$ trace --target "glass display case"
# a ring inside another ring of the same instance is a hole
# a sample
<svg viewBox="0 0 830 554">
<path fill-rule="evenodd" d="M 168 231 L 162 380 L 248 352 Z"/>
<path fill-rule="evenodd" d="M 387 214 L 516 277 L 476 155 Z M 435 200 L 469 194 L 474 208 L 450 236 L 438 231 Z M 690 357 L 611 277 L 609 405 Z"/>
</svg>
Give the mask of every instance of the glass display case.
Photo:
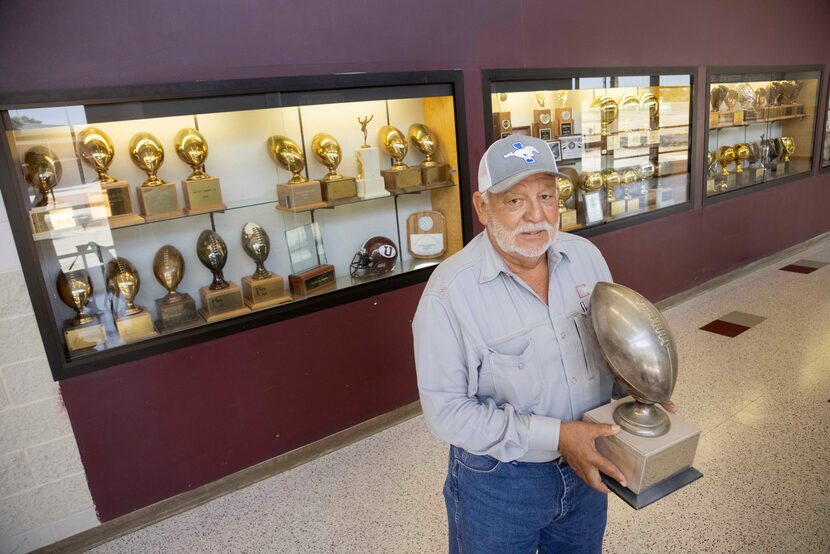
<svg viewBox="0 0 830 554">
<path fill-rule="evenodd" d="M 566 231 L 612 229 L 624 222 L 641 220 L 655 215 L 688 208 L 691 172 L 694 70 L 688 68 L 658 69 L 545 70 L 539 69 L 484 71 L 485 121 L 489 142 L 508 136 L 531 135 L 545 140 L 553 152 L 559 167 L 569 178 L 559 178 L 560 228 Z"/>
<path fill-rule="evenodd" d="M 707 152 L 704 165 L 706 197 L 712 197 L 777 180 L 787 180 L 812 173 L 813 153 L 817 114 L 818 91 L 821 80 L 821 68 L 792 67 L 786 68 L 710 68 L 707 89 Z"/>
<path fill-rule="evenodd" d="M 469 184 L 457 169 L 465 166 L 462 107 L 459 102 L 460 72 L 440 72 L 286 78 L 109 89 L 90 99 L 84 90 L 50 93 L 47 100 L 33 102 L 25 95 L 1 99 L 4 128 L 3 194 L 46 349 L 56 379 L 73 375 L 327 307 L 425 280 L 434 265 L 461 248 L 471 234 L 469 205 L 461 205 Z"/>
<path fill-rule="evenodd" d="M 821 171 L 830 171 L 830 85 L 828 85 L 828 93 L 826 96 L 826 105 L 823 131 L 820 135 L 822 141 L 821 148 Z"/>
</svg>

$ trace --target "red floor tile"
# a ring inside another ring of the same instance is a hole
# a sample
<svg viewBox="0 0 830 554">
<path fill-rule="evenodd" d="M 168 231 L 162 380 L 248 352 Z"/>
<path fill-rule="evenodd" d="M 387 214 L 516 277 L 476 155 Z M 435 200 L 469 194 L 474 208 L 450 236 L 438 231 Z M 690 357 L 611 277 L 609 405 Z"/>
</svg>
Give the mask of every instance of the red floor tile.
<svg viewBox="0 0 830 554">
<path fill-rule="evenodd" d="M 745 326 L 720 320 L 716 320 L 707 324 L 699 329 L 732 338 L 733 338 L 750 329 L 750 327 Z"/>
</svg>

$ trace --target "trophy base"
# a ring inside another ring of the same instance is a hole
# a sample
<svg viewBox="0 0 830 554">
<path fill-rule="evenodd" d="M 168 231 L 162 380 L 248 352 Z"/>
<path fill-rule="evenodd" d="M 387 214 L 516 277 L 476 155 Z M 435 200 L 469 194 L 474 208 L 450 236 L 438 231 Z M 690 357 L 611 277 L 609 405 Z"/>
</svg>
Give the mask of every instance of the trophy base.
<svg viewBox="0 0 830 554">
<path fill-rule="evenodd" d="M 617 200 L 609 202 L 610 206 L 610 212 L 611 216 L 616 216 L 625 213 L 626 209 L 626 200 Z"/>
<path fill-rule="evenodd" d="M 753 168 L 752 172 L 753 178 L 753 183 L 760 183 L 764 181 L 765 177 L 765 168 Z"/>
<path fill-rule="evenodd" d="M 692 467 L 690 467 L 682 471 L 657 483 L 648 489 L 638 494 L 624 487 L 614 479 L 602 473 L 600 475 L 603 482 L 612 492 L 636 510 L 643 508 L 672 493 L 680 489 L 702 477 L 703 473 Z"/>
<path fill-rule="evenodd" d="M 421 188 L 422 184 L 422 175 L 419 167 L 407 167 L 407 168 L 396 170 L 389 169 L 380 171 L 384 181 L 384 185 L 387 190 L 392 193 L 415 191 Z"/>
<path fill-rule="evenodd" d="M 176 185 L 172 183 L 163 183 L 163 184 L 152 186 L 141 185 L 137 187 L 139 208 L 141 216 L 147 221 L 154 221 L 173 218 L 181 216 L 182 212 L 179 206 Z"/>
<path fill-rule="evenodd" d="M 185 205 L 184 213 L 190 214 L 204 213 L 225 210 L 226 206 L 223 201 L 219 179 L 215 177 L 200 179 L 186 179 L 182 181 Z"/>
<path fill-rule="evenodd" d="M 116 318 L 116 325 L 120 338 L 126 342 L 130 342 L 148 338 L 159 335 L 153 326 L 152 318 L 147 310 L 143 310 L 136 314 L 125 316 L 120 316 Z"/>
<path fill-rule="evenodd" d="M 712 128 L 717 128 L 719 125 L 719 112 L 715 111 L 714 112 L 710 112 L 709 117 L 709 127 Z"/>
<path fill-rule="evenodd" d="M 131 213 L 130 214 L 118 215 L 108 217 L 108 224 L 111 229 L 115 229 L 144 223 L 145 219 L 137 214 Z"/>
<path fill-rule="evenodd" d="M 773 166 L 773 171 L 779 176 L 787 173 L 788 168 L 789 164 L 788 162 L 779 162 Z"/>
<path fill-rule="evenodd" d="M 229 286 L 223 289 L 217 290 L 213 290 L 206 286 L 199 289 L 200 296 L 202 303 L 202 307 L 199 312 L 203 319 L 209 323 L 242 315 L 249 313 L 250 309 L 244 306 L 242 292 L 239 286 L 231 282 L 228 282 Z"/>
<path fill-rule="evenodd" d="M 358 198 L 358 192 L 356 180 L 353 178 L 343 178 L 334 180 L 321 180 L 322 190 L 322 199 L 330 205 L 340 203 L 346 203 Z"/>
<path fill-rule="evenodd" d="M 666 207 L 675 204 L 674 194 L 672 188 L 664 187 L 658 185 L 658 187 L 653 191 L 648 191 L 654 193 L 654 202 L 649 202 L 655 204 L 659 208 Z"/>
<path fill-rule="evenodd" d="M 736 174 L 732 173 L 730 173 L 725 179 L 724 185 L 726 189 L 731 189 L 735 187 L 737 183 L 737 178 Z"/>
<path fill-rule="evenodd" d="M 324 264 L 296 274 L 289 275 L 289 279 L 290 289 L 293 294 L 303 296 L 308 296 L 337 289 L 336 288 L 336 279 L 334 265 Z"/>
<path fill-rule="evenodd" d="M 560 230 L 567 230 L 573 228 L 577 226 L 577 215 L 576 210 L 568 209 L 560 213 Z"/>
<path fill-rule="evenodd" d="M 123 180 L 120 180 L 108 183 L 101 183 L 101 188 L 103 192 L 107 208 L 109 224 L 110 228 L 116 228 L 143 223 L 144 219 L 134 213 L 129 189 L 129 183 Z"/>
<path fill-rule="evenodd" d="M 156 310 L 159 317 L 156 321 L 156 325 L 161 334 L 194 326 L 202 322 L 197 313 L 195 300 L 188 293 L 182 293 L 175 302 L 166 302 L 163 298 L 155 300 Z"/>
<path fill-rule="evenodd" d="M 76 221 L 73 207 L 68 204 L 56 203 L 48 206 L 38 207 L 34 207 L 30 209 L 30 217 L 33 233 L 37 235 L 44 234 L 63 229 L 68 229 L 76 227 Z M 36 236 L 34 240 L 39 240 Z"/>
<path fill-rule="evenodd" d="M 692 466 L 701 430 L 685 421 L 675 414 L 663 412 L 669 419 L 670 427 L 667 433 L 656 437 L 648 437 L 636 436 L 622 429 L 617 435 L 598 438 L 595 444 L 597 450 L 617 466 L 626 478 L 629 490 L 638 495 L 662 481 Z M 594 423 L 615 424 L 614 412 L 619 405 L 630 403 L 633 397 L 628 397 L 615 401 L 585 413 L 582 420 Z"/>
<path fill-rule="evenodd" d="M 706 188 L 707 192 L 712 193 L 716 192 L 717 190 L 715 181 L 714 177 L 708 177 L 706 180 Z"/>
<path fill-rule="evenodd" d="M 283 278 L 278 275 L 272 274 L 268 277 L 260 279 L 255 279 L 251 276 L 243 277 L 242 282 L 243 297 L 245 305 L 253 311 L 272 307 L 292 300 L 291 296 L 285 294 Z"/>
<path fill-rule="evenodd" d="M 625 209 L 626 212 L 635 212 L 640 210 L 641 206 L 640 199 L 638 198 L 632 198 L 625 200 L 626 204 Z"/>
<path fill-rule="evenodd" d="M 373 177 L 375 178 L 359 179 L 355 182 L 357 182 L 358 195 L 365 200 L 391 196 L 390 192 L 386 190 L 384 178 L 378 177 Z"/>
<path fill-rule="evenodd" d="M 326 207 L 327 203 L 323 201 L 321 183 L 318 181 L 307 181 L 299 183 L 286 183 L 277 185 L 278 209 L 296 212 Z"/>
<path fill-rule="evenodd" d="M 423 186 L 428 187 L 446 184 L 451 182 L 450 171 L 449 165 L 445 164 L 440 164 L 435 166 L 421 167 L 421 177 Z"/>
<path fill-rule="evenodd" d="M 733 112 L 733 124 L 736 125 L 740 125 L 744 124 L 744 111 L 742 110 L 737 110 Z"/>
<path fill-rule="evenodd" d="M 64 330 L 64 335 L 67 348 L 71 352 L 93 348 L 99 345 L 104 345 L 106 342 L 106 333 L 102 324 L 98 323 L 96 318 L 95 321 L 85 324 L 75 326 L 67 325 Z"/>
</svg>

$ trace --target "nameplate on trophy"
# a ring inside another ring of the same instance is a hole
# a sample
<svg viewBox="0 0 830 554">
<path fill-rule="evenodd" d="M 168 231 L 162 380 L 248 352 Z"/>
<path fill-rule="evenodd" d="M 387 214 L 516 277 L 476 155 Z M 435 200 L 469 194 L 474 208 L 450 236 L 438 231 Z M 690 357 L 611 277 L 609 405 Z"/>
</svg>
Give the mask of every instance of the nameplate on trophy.
<svg viewBox="0 0 830 554">
<path fill-rule="evenodd" d="M 215 177 L 210 177 L 199 179 L 187 179 L 182 181 L 185 204 L 185 213 L 191 214 L 196 213 L 201 213 L 224 210 L 226 207 L 223 201 L 220 183 L 219 179 Z"/>
<path fill-rule="evenodd" d="M 245 305 L 252 310 L 258 310 L 267 308 L 281 304 L 292 300 L 291 296 L 285 294 L 284 280 L 281 276 L 272 273 L 270 276 L 259 279 L 249 276 L 243 277 L 242 282 L 243 296 Z"/>
<path fill-rule="evenodd" d="M 277 184 L 278 209 L 293 211 L 302 211 L 319 208 L 326 207 L 327 203 L 323 199 L 321 185 L 319 181 L 303 181 L 305 182 Z"/>
<path fill-rule="evenodd" d="M 328 264 L 324 264 L 296 274 L 289 275 L 289 279 L 290 289 L 293 294 L 303 296 L 308 296 L 337 289 L 336 288 L 336 280 L 334 266 Z"/>
<path fill-rule="evenodd" d="M 179 205 L 175 183 L 164 183 L 163 184 L 151 186 L 141 186 L 137 187 L 139 205 L 140 213 L 145 220 L 152 221 L 177 217 L 182 215 Z"/>
<path fill-rule="evenodd" d="M 234 283 L 228 281 L 228 286 L 222 289 L 214 290 L 207 286 L 201 287 L 199 291 L 202 303 L 202 307 L 198 312 L 206 322 L 212 322 L 230 318 L 245 314 L 251 311 L 244 305 L 241 288 Z"/>
</svg>

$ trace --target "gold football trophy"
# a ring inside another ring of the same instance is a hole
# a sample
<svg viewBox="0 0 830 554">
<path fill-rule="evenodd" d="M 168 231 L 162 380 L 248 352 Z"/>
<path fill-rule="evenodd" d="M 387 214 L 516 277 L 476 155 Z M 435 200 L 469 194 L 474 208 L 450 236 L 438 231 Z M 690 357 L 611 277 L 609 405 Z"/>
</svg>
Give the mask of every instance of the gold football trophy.
<svg viewBox="0 0 830 554">
<path fill-rule="evenodd" d="M 381 128 L 379 132 L 379 141 L 392 158 L 392 168 L 381 171 L 386 189 L 392 193 L 406 192 L 420 189 L 422 185 L 422 178 L 420 168 L 410 168 L 403 161 L 408 151 L 408 143 L 406 138 L 400 130 L 388 125 Z"/>
<path fill-rule="evenodd" d="M 607 202 L 609 205 L 610 214 L 614 216 L 625 212 L 626 202 L 626 198 L 616 199 L 616 191 L 621 185 L 621 176 L 619 172 L 612 168 L 606 168 L 600 172 L 607 196 Z"/>
<path fill-rule="evenodd" d="M 252 275 L 243 277 L 242 284 L 244 302 L 250 309 L 255 310 L 271 307 L 292 300 L 291 296 L 285 294 L 284 282 L 282 277 L 266 269 L 263 264 L 270 252 L 270 240 L 264 229 L 256 223 L 250 222 L 244 225 L 241 235 L 243 250 L 256 262 L 256 270 Z"/>
<path fill-rule="evenodd" d="M 630 187 L 638 181 L 637 171 L 632 168 L 625 168 L 621 174 L 621 180 L 624 192 L 625 210 L 629 212 L 635 211 L 640 208 L 640 197 L 632 197 Z"/>
<path fill-rule="evenodd" d="M 156 323 L 157 328 L 163 333 L 189 327 L 201 321 L 197 313 L 195 300 L 189 294 L 180 292 L 177 289 L 184 275 L 185 267 L 184 259 L 180 251 L 172 245 L 164 245 L 156 252 L 153 262 L 153 270 L 156 280 L 168 291 L 164 297 L 155 300 L 156 309 L 158 316 Z"/>
<path fill-rule="evenodd" d="M 349 202 L 358 198 L 357 184 L 355 178 L 342 176 L 337 170 L 342 160 L 342 149 L 336 138 L 326 133 L 318 133 L 313 137 L 311 148 L 317 159 L 328 168 L 328 173 L 320 179 L 322 187 L 322 199 L 330 205 Z"/>
<path fill-rule="evenodd" d="M 278 209 L 294 211 L 304 211 L 312 209 L 325 207 L 327 203 L 323 201 L 321 185 L 319 181 L 306 179 L 302 174 L 305 164 L 304 153 L 297 143 L 284 136 L 275 135 L 268 138 L 266 145 L 270 156 L 274 162 L 291 172 L 292 176 L 288 182 L 277 185 Z"/>
<path fill-rule="evenodd" d="M 70 352 L 105 345 L 106 341 L 106 334 L 103 326 L 99 321 L 96 315 L 90 314 L 86 308 L 93 293 L 93 288 L 88 271 L 82 269 L 66 272 L 60 272 L 57 279 L 56 285 L 59 297 L 64 303 L 75 311 L 76 315 L 73 319 L 65 321 L 63 330 L 67 348 Z"/>
<path fill-rule="evenodd" d="M 197 255 L 201 263 L 213 273 L 213 279 L 211 284 L 200 288 L 202 307 L 198 313 L 208 322 L 212 322 L 242 315 L 251 311 L 244 305 L 242 291 L 238 285 L 224 279 L 223 270 L 227 260 L 227 246 L 219 234 L 211 230 L 204 230 L 197 239 Z"/>
<path fill-rule="evenodd" d="M 109 176 L 108 171 L 114 156 L 114 148 L 111 140 L 102 130 L 95 127 L 88 127 L 77 134 L 77 149 L 79 157 L 85 162 L 93 167 L 98 176 L 98 181 L 105 200 L 109 224 L 112 229 L 144 222 L 142 217 L 134 213 L 129 188 L 129 183 L 125 180 L 119 180 Z"/>
<path fill-rule="evenodd" d="M 30 148 L 25 154 L 23 168 L 25 179 L 40 195 L 40 199 L 30 208 L 30 216 L 33 232 L 37 234 L 75 226 L 74 213 L 71 205 L 56 202 L 54 189 L 61 180 L 62 174 L 62 163 L 47 147 L 38 145 Z M 52 199 L 51 204 L 49 200 L 50 195 Z"/>
<path fill-rule="evenodd" d="M 616 121 L 618 114 L 618 104 L 612 97 L 605 95 L 598 97 L 594 102 L 592 106 L 599 109 L 601 126 L 600 135 L 605 136 L 609 135 L 608 127 Z"/>
<path fill-rule="evenodd" d="M 176 134 L 174 141 L 176 152 L 179 158 L 191 167 L 192 173 L 182 181 L 185 206 L 185 214 L 201 213 L 224 210 L 226 207 L 223 201 L 220 183 L 219 179 L 205 173 L 204 166 L 208 153 L 208 146 L 206 140 L 198 130 L 191 128 L 183 128 Z"/>
<path fill-rule="evenodd" d="M 603 207 L 602 189 L 604 184 L 603 177 L 600 172 L 592 171 L 581 173 L 579 187 L 582 192 L 580 206 L 580 216 L 585 224 L 592 224 L 603 220 L 605 211 Z"/>
<path fill-rule="evenodd" d="M 722 191 L 734 187 L 736 180 L 735 174 L 728 171 L 728 166 L 734 162 L 736 158 L 734 146 L 722 146 L 717 149 L 716 156 L 721 167 L 720 179 L 718 179 L 719 183 L 716 183 L 716 190 Z"/>
<path fill-rule="evenodd" d="M 109 261 L 106 266 L 106 282 L 108 291 L 113 295 L 113 306 L 115 313 L 115 321 L 120 337 L 127 342 L 139 340 L 157 335 L 150 314 L 143 307 L 135 305 L 135 299 L 139 291 L 141 283 L 139 273 L 133 264 L 125 258 L 118 257 Z"/>
<path fill-rule="evenodd" d="M 159 178 L 157 174 L 164 160 L 164 150 L 160 141 L 150 133 L 142 132 L 132 136 L 128 147 L 131 159 L 136 166 L 147 174 L 147 179 L 137 188 L 140 213 L 146 220 L 151 221 L 172 218 L 182 215 L 175 184 L 166 182 Z"/>
<path fill-rule="evenodd" d="M 559 222 L 560 229 L 565 230 L 575 227 L 577 222 L 576 210 L 570 209 L 566 206 L 566 202 L 572 197 L 575 192 L 573 181 L 569 178 L 557 176 L 556 181 L 558 190 Z"/>
<path fill-rule="evenodd" d="M 446 185 L 452 183 L 450 175 L 450 168 L 448 164 L 436 162 L 434 158 L 437 154 L 438 148 L 438 141 L 436 136 L 426 125 L 416 123 L 409 126 L 409 138 L 419 151 L 425 156 L 425 160 L 421 164 L 422 183 L 427 188 Z"/>
</svg>

